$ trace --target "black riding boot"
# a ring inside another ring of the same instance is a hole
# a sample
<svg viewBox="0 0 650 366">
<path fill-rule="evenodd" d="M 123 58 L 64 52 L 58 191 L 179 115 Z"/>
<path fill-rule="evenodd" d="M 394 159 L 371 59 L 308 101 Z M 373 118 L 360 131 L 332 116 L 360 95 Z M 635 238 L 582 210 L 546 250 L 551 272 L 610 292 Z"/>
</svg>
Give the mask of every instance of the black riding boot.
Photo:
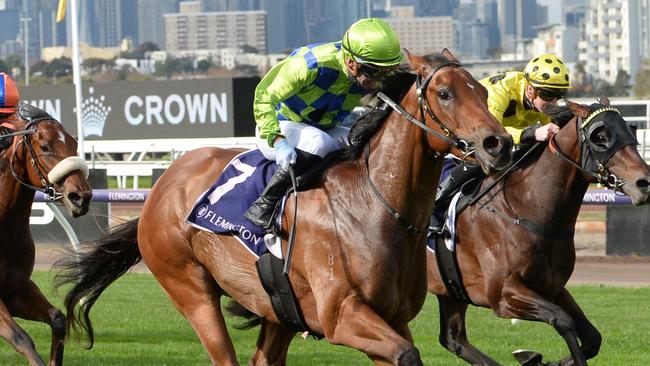
<svg viewBox="0 0 650 366">
<path fill-rule="evenodd" d="M 288 170 L 279 167 L 274 174 L 259 198 L 255 201 L 244 215 L 251 222 L 268 230 L 272 227 L 271 221 L 278 201 L 283 197 L 291 185 L 291 179 Z M 310 169 L 323 169 L 318 163 L 323 160 L 317 155 L 312 154 L 296 149 L 297 159 L 293 167 L 296 176 L 306 173 L 303 177 L 308 176 Z"/>
<path fill-rule="evenodd" d="M 430 229 L 438 233 L 441 233 L 444 225 L 444 217 L 450 203 L 455 194 L 462 189 L 463 185 L 474 178 L 482 175 L 482 170 L 480 166 L 473 166 L 457 165 L 451 172 L 439 185 L 436 197 L 433 213 L 430 224 Z"/>
<path fill-rule="evenodd" d="M 258 199 L 255 201 L 244 215 L 246 219 L 247 219 L 256 225 L 268 229 L 271 227 L 271 220 L 277 203 L 285 194 L 291 183 L 291 179 L 288 170 L 278 167 L 268 184 Z"/>
</svg>

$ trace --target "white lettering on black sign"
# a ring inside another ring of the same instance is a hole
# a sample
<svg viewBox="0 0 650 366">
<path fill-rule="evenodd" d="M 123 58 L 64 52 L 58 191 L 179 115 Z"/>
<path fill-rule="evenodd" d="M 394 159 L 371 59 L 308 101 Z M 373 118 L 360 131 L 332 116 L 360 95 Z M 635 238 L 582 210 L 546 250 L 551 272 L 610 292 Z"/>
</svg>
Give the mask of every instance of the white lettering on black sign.
<svg viewBox="0 0 650 366">
<path fill-rule="evenodd" d="M 180 124 L 183 120 L 187 118 L 191 124 L 199 123 L 202 124 L 209 123 L 214 124 L 218 121 L 224 123 L 228 123 L 227 97 L 227 93 L 221 93 L 220 98 L 214 93 L 193 94 L 195 95 L 185 94 L 183 98 L 177 94 L 172 94 L 163 99 L 157 95 L 147 95 L 143 98 L 137 95 L 132 95 L 127 98 L 124 105 L 124 116 L 128 123 L 134 126 L 141 125 L 143 121 L 148 125 L 156 124 L 163 125 L 167 123 L 175 125 Z"/>
</svg>

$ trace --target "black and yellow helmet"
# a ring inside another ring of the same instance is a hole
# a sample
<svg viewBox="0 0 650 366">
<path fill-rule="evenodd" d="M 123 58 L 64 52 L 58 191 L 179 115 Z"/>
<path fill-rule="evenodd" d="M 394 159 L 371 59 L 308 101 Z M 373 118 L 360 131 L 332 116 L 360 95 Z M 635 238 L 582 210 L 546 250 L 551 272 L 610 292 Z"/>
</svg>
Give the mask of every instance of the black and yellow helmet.
<svg viewBox="0 0 650 366">
<path fill-rule="evenodd" d="M 529 83 L 535 87 L 545 88 L 566 89 L 570 88 L 569 71 L 565 64 L 554 54 L 544 54 L 532 59 L 527 65 L 524 70 L 524 74 Z"/>
</svg>

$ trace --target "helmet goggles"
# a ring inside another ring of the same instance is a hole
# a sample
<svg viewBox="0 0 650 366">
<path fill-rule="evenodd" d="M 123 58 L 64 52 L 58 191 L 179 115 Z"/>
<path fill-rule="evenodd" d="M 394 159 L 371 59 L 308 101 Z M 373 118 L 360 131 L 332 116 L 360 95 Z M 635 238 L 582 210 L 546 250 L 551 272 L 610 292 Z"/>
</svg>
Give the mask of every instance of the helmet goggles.
<svg viewBox="0 0 650 366">
<path fill-rule="evenodd" d="M 364 63 L 358 63 L 359 67 L 358 69 L 359 73 L 369 78 L 379 78 L 387 76 L 394 71 L 394 67 L 382 67 L 370 64 Z"/>
<path fill-rule="evenodd" d="M 565 95 L 565 90 L 552 89 L 544 88 L 535 88 L 536 91 L 539 98 L 543 100 L 548 102 L 556 100 L 563 99 Z"/>
</svg>

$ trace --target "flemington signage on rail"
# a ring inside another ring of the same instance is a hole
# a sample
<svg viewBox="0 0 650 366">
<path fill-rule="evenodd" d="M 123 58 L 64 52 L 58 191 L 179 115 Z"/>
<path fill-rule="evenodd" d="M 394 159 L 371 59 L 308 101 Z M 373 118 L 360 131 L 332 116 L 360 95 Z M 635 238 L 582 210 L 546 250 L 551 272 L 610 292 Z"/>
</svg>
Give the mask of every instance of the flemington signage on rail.
<svg viewBox="0 0 650 366">
<path fill-rule="evenodd" d="M 254 77 L 232 78 L 150 81 L 133 82 L 87 83 L 82 85 L 83 99 L 82 107 L 84 135 L 86 140 L 110 140 L 129 139 L 231 137 L 254 135 L 254 122 L 252 112 L 252 105 L 254 90 L 260 79 Z M 21 87 L 22 101 L 42 108 L 62 123 L 69 132 L 76 136 L 76 123 L 74 89 L 71 84 Z"/>
</svg>

